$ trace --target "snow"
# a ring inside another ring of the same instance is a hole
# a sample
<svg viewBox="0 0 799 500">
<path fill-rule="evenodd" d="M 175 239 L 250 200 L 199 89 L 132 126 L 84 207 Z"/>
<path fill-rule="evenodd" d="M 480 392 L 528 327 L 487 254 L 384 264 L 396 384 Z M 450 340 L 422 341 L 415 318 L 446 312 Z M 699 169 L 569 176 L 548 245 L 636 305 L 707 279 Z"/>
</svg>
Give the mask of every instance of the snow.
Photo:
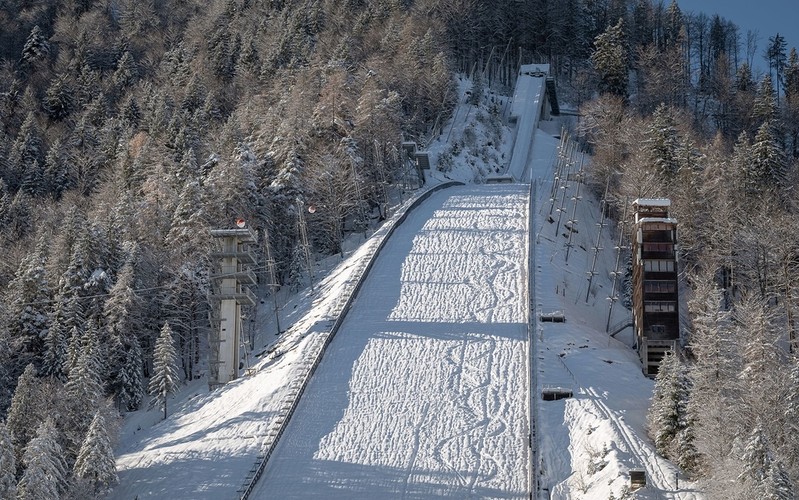
<svg viewBox="0 0 799 500">
<path fill-rule="evenodd" d="M 663 198 L 659 199 L 637 198 L 630 204 L 632 205 L 662 207 L 668 207 L 672 205 L 670 199 Z"/>
<path fill-rule="evenodd" d="M 283 302 L 280 323 L 289 329 L 276 337 L 271 299 L 257 311 L 254 352 L 264 355 L 247 359 L 247 375 L 210 393 L 202 380 L 194 381 L 169 402 L 170 416 L 163 421 L 158 409 L 128 413 L 116 451 L 120 483 L 109 498 L 236 498 L 250 471 L 273 440 L 275 429 L 309 372 L 347 300 L 381 242 L 385 244 L 299 402 L 251 498 L 518 497 L 529 497 L 528 465 L 535 462 L 542 498 L 619 498 L 624 492 L 632 469 L 645 469 L 648 483 L 635 498 L 703 498 L 671 463 L 657 456 L 644 425 L 654 382 L 644 377 L 628 331 L 610 339 L 604 328 L 630 315 L 620 304 L 609 318 L 607 296 L 611 294 L 615 230 L 604 230 L 593 285 L 587 289 L 600 206 L 588 192 L 573 201 L 576 185 L 563 190 L 569 215 L 576 201 L 573 244 L 566 259 L 568 229 L 549 222 L 554 161 L 558 152 L 559 121 L 540 121 L 519 178 L 534 178 L 532 221 L 527 213 L 530 184 L 480 184 L 488 175 L 507 174 L 495 164 L 514 142 L 507 132 L 482 164 L 464 154 L 449 173 L 431 172 L 430 181 L 458 178 L 470 184 L 437 191 L 398 223 L 407 201 L 389 221 L 330 271 L 326 261 L 316 274 L 326 278 Z M 478 113 L 460 112 L 445 128 L 457 141 Z M 543 402 L 539 394 L 544 387 L 570 389 L 574 397 Z M 530 401 L 536 421 L 533 453 L 528 445 Z M 533 398 L 528 402 L 528 350 L 532 346 Z M 538 322 L 538 315 L 562 313 L 565 322 Z M 481 123 L 472 123 L 478 143 L 490 135 Z M 431 158 L 445 149 L 441 141 L 430 145 Z M 532 344 L 528 344 L 528 320 L 532 320 Z M 399 224 L 389 238 L 390 225 Z"/>
<path fill-rule="evenodd" d="M 643 217 L 638 219 L 637 217 L 636 222 L 641 223 L 659 223 L 676 225 L 678 221 L 674 218 L 666 217 Z"/>
<path fill-rule="evenodd" d="M 486 187 L 467 186 L 440 191 L 409 216 L 382 251 L 344 324 L 329 348 L 254 493 L 254 498 L 299 498 L 310 494 L 327 498 L 424 497 L 481 497 L 520 498 L 527 492 L 528 437 L 526 347 L 526 186 L 516 184 Z"/>
<path fill-rule="evenodd" d="M 543 70 L 535 65 L 522 65 L 514 93 L 511 118 L 516 121 L 516 134 L 508 171 L 518 182 L 530 182 L 530 173 L 529 167 L 531 146 L 534 146 L 540 117 L 540 111 L 544 97 L 545 79 Z"/>
</svg>

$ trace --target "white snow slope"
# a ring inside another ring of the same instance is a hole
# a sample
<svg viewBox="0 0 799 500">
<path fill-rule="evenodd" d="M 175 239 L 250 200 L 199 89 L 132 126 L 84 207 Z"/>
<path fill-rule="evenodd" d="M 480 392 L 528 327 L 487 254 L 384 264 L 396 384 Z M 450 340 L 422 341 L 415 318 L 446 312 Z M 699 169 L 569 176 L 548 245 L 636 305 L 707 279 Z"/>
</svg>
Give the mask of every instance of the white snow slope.
<svg viewBox="0 0 799 500">
<path fill-rule="evenodd" d="M 377 259 L 361 292 L 319 367 L 252 497 L 298 498 L 312 494 L 330 498 L 524 497 L 527 492 L 528 437 L 526 348 L 527 326 L 526 298 L 527 186 L 519 185 L 453 187 L 434 194 L 399 227 Z"/>
</svg>

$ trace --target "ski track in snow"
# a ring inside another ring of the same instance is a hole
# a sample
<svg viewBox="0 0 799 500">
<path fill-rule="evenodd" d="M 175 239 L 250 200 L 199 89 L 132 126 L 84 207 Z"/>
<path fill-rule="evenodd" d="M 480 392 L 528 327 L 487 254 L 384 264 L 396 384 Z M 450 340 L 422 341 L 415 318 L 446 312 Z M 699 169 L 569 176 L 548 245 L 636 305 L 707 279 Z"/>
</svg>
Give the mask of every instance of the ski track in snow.
<svg viewBox="0 0 799 500">
<path fill-rule="evenodd" d="M 311 493 L 329 498 L 404 498 L 473 497 L 518 498 L 527 496 L 527 471 L 529 462 L 526 372 L 527 270 L 525 266 L 527 187 L 522 185 L 449 188 L 432 196 L 398 228 L 377 260 L 354 304 L 305 393 L 251 498 L 301 498 Z"/>
</svg>

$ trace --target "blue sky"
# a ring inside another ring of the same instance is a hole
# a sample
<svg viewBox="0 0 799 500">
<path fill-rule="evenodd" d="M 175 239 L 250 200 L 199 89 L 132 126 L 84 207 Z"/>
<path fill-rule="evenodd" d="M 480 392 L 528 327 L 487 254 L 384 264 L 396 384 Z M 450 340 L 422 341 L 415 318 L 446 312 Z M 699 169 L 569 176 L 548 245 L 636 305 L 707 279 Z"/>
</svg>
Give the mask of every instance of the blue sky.
<svg viewBox="0 0 799 500">
<path fill-rule="evenodd" d="M 799 52 L 799 9 L 796 0 L 676 0 L 682 12 L 704 12 L 710 16 L 716 13 L 722 17 L 733 22 L 739 27 L 741 36 L 741 55 L 745 56 L 747 30 L 757 30 L 759 36 L 757 54 L 754 59 L 756 67 L 765 68 L 765 63 L 762 56 L 767 46 L 769 38 L 778 33 L 786 38 L 787 45 L 786 54 L 790 53 L 790 49 L 795 46 Z M 666 0 L 665 5 L 671 4 L 671 0 Z"/>
</svg>

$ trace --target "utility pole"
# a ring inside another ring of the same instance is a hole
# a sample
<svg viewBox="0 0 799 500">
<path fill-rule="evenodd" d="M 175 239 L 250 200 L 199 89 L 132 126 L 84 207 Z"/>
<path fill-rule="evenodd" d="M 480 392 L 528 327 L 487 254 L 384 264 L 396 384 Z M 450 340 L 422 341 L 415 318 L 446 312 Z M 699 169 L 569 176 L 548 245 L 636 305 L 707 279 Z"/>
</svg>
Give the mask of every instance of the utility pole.
<svg viewBox="0 0 799 500">
<path fill-rule="evenodd" d="M 266 263 L 269 276 L 269 283 L 270 291 L 273 297 L 274 311 L 277 329 L 276 335 L 282 334 L 279 315 L 279 307 L 277 295 L 278 285 L 275 266 L 275 262 L 271 252 L 271 245 L 267 229 L 264 227 L 264 244 L 266 256 Z"/>
<path fill-rule="evenodd" d="M 567 222 L 569 225 L 569 233 L 565 258 L 565 262 L 568 263 L 570 251 L 573 246 L 572 239 L 577 226 L 576 212 L 578 201 L 581 201 L 580 190 L 583 179 L 583 167 L 584 155 L 581 155 L 580 166 L 579 170 L 576 175 L 577 186 L 575 195 L 572 199 L 573 203 L 571 218 Z"/>
<path fill-rule="evenodd" d="M 593 249 L 594 251 L 592 262 L 591 269 L 588 273 L 588 286 L 586 294 L 585 302 L 588 303 L 591 289 L 593 282 L 593 278 L 596 274 L 596 268 L 598 253 L 601 249 L 601 238 L 604 227 L 607 223 L 605 222 L 606 216 L 607 197 L 609 188 L 609 180 L 608 178 L 604 195 L 600 203 L 600 222 L 596 225 L 600 228 L 597 233 L 597 238 Z"/>
<path fill-rule="evenodd" d="M 310 246 L 307 233 L 307 225 L 304 213 L 304 204 L 301 199 L 297 198 L 298 222 L 300 237 L 309 276 L 310 286 L 312 293 L 314 290 L 314 276 L 310 251 Z"/>
<path fill-rule="evenodd" d="M 617 284 L 620 273 L 620 265 L 621 253 L 623 249 L 624 227 L 627 221 L 626 220 L 627 206 L 629 202 L 628 198 L 625 197 L 624 208 L 622 217 L 619 222 L 619 236 L 618 243 L 616 247 L 617 255 L 613 276 L 613 285 L 611 290 L 611 294 L 608 298 L 610 302 L 606 327 L 606 333 L 609 333 L 613 307 L 614 303 L 619 299 L 617 292 Z"/>
</svg>

